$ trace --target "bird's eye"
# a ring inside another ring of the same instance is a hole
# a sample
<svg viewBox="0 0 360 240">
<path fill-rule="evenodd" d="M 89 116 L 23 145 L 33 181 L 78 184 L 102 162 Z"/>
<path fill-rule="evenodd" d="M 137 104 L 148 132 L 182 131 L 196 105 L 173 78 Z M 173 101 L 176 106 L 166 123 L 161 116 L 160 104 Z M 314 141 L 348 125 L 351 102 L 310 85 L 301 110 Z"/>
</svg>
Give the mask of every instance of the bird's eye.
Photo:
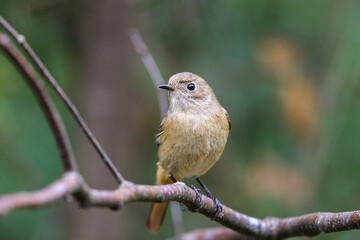
<svg viewBox="0 0 360 240">
<path fill-rule="evenodd" d="M 195 90 L 195 84 L 193 83 L 191 83 L 187 85 L 187 89 L 191 91 Z"/>
</svg>

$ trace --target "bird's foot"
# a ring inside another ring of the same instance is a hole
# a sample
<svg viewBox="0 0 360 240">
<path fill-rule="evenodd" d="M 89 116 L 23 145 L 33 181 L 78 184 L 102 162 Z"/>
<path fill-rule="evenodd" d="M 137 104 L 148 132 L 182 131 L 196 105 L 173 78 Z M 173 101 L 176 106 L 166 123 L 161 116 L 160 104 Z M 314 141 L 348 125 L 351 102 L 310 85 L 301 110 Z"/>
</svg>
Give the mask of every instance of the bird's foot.
<svg viewBox="0 0 360 240">
<path fill-rule="evenodd" d="M 218 199 L 214 197 L 211 195 L 212 196 L 208 196 L 214 201 L 215 205 L 215 215 L 210 219 L 213 220 L 217 219 L 219 215 L 223 210 L 223 208 L 221 204 L 218 200 Z"/>
<path fill-rule="evenodd" d="M 195 202 L 198 198 L 198 203 L 200 203 L 202 199 L 202 193 L 200 189 L 195 187 L 194 185 L 191 185 L 190 188 L 193 189 L 196 194 Z"/>
<path fill-rule="evenodd" d="M 216 197 L 215 198 L 212 194 L 201 180 L 199 177 L 196 177 L 196 179 L 199 183 L 205 192 L 208 197 L 212 199 L 215 204 L 215 212 L 214 217 L 210 220 L 214 220 L 217 219 L 219 215 L 223 210 L 223 208 L 221 204 Z"/>
</svg>

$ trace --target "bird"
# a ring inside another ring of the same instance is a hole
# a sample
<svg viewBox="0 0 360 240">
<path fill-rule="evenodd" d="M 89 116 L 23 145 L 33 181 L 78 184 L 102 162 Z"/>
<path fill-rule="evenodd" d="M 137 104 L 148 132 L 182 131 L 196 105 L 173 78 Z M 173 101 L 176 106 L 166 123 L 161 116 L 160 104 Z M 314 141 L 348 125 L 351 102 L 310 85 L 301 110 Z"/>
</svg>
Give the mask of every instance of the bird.
<svg viewBox="0 0 360 240">
<path fill-rule="evenodd" d="M 181 181 L 185 178 L 195 178 L 199 183 L 206 193 L 215 203 L 216 213 L 214 217 L 215 219 L 222 210 L 220 202 L 210 192 L 199 177 L 209 171 L 219 159 L 225 147 L 231 127 L 231 123 L 227 111 L 222 107 L 212 89 L 204 79 L 194 73 L 186 72 L 174 74 L 169 80 L 167 84 L 160 85 L 159 88 L 164 89 L 168 91 L 168 101 L 169 105 L 168 110 L 161 122 L 156 137 L 156 141 L 158 148 L 158 156 L 159 160 L 157 164 L 156 184 L 159 185 L 171 184 L 177 181 Z M 168 202 L 152 203 L 152 205 L 146 222 L 147 229 L 154 234 L 158 232 L 163 221 L 168 206 Z M 192 187 L 201 201 L 200 190 L 196 188 L 192 184 Z"/>
</svg>

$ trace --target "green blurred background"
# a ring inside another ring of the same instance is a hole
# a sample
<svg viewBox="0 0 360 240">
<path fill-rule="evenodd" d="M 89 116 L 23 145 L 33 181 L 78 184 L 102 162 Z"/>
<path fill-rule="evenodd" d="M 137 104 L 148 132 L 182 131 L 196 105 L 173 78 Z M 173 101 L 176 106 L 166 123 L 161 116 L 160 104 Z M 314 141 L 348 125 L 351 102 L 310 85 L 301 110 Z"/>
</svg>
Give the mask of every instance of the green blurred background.
<svg viewBox="0 0 360 240">
<path fill-rule="evenodd" d="M 166 79 L 176 72 L 191 71 L 205 78 L 213 88 L 223 106 L 228 110 L 232 123 L 232 130 L 222 159 L 202 178 L 222 203 L 248 215 L 261 218 L 268 216 L 286 217 L 318 211 L 348 211 L 360 209 L 359 145 L 360 137 L 360 80 L 360 6 L 358 1 L 331 1 L 327 0 L 307 1 L 242 1 L 168 0 L 130 1 L 111 0 L 85 1 L 55 0 L 0 0 L 0 12 L 28 41 L 80 110 L 90 127 L 125 177 L 135 183 L 152 184 L 155 180 L 157 155 L 154 137 L 160 120 L 156 92 L 149 76 L 128 37 L 128 30 L 133 27 L 139 29 Z M 52 134 L 32 94 L 20 75 L 4 54 L 0 55 L 0 194 L 41 188 L 62 175 L 62 169 Z M 60 201 L 48 207 L 13 212 L 0 220 L 0 239 L 164 239 L 173 236 L 169 213 L 158 236 L 152 236 L 145 228 L 145 221 L 151 203 L 134 203 L 116 212 L 105 209 L 82 210 L 75 205 Z M 56 99 L 71 138 L 81 172 L 92 187 L 110 189 L 116 188 L 115 182 L 62 104 Z M 207 218 L 187 211 L 183 213 L 185 230 L 219 226 Z M 357 239 L 360 235 L 358 230 L 318 236 L 313 239 Z"/>
</svg>

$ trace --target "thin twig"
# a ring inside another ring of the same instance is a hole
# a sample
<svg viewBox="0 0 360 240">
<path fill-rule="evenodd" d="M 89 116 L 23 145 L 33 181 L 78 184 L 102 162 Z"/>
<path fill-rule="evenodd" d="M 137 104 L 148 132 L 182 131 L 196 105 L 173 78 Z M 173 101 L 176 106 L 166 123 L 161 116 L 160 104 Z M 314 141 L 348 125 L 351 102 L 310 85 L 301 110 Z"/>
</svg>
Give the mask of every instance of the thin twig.
<svg viewBox="0 0 360 240">
<path fill-rule="evenodd" d="M 154 85 L 157 90 L 158 101 L 160 110 L 161 117 L 164 117 L 168 109 L 168 102 L 166 92 L 159 89 L 158 86 L 165 83 L 164 82 L 162 75 L 154 59 L 140 34 L 138 30 L 134 28 L 129 31 L 129 35 L 133 45 L 136 50 L 140 56 L 145 66 L 146 67 Z M 184 232 L 183 219 L 182 213 L 177 204 L 172 203 L 170 206 L 173 226 L 174 231 L 175 235 L 179 235 Z"/>
<path fill-rule="evenodd" d="M 38 69 L 43 77 L 48 81 L 70 112 L 91 143 L 98 153 L 103 161 L 117 181 L 120 185 L 124 180 L 124 179 L 102 147 L 81 116 L 79 112 L 75 106 L 68 97 L 42 62 L 27 42 L 25 36 L 19 34 L 0 14 L 0 24 L 12 37 L 16 39 L 18 43 L 22 46 L 32 61 Z"/>
<path fill-rule="evenodd" d="M 182 235 L 184 232 L 184 228 L 182 211 L 179 206 L 177 202 L 171 202 L 170 205 L 171 216 L 173 227 L 174 234 L 175 236 Z"/>
<path fill-rule="evenodd" d="M 138 185 L 128 181 L 123 182 L 117 190 L 98 190 L 90 188 L 85 182 L 80 174 L 76 172 L 65 173 L 63 177 L 44 189 L 28 193 L 19 193 L 11 194 L 0 197 L 0 216 L 17 209 L 31 208 L 37 206 L 42 206 L 49 204 L 66 195 L 72 194 L 81 207 L 102 207 L 114 209 L 120 208 L 126 204 L 136 202 L 150 202 L 177 201 L 182 203 L 188 207 L 191 211 L 196 211 L 210 218 L 214 216 L 215 212 L 215 207 L 214 203 L 210 198 L 203 196 L 202 201 L 198 203 L 196 194 L 193 190 L 181 182 L 169 185 L 154 186 L 146 185 Z M 354 229 L 360 229 L 360 211 L 333 213 L 314 213 L 295 217 L 285 218 L 268 217 L 264 219 L 254 218 L 238 212 L 223 205 L 223 210 L 215 221 L 242 234 L 238 236 L 251 236 L 257 239 L 283 239 L 298 236 L 313 236 L 324 233 L 343 231 Z M 229 234 L 229 230 L 224 230 Z"/>
<path fill-rule="evenodd" d="M 20 72 L 24 75 L 24 78 L 32 89 L 49 123 L 54 134 L 55 138 L 60 154 L 63 165 L 65 171 L 72 171 L 77 170 L 77 167 L 74 158 L 69 139 L 66 133 L 65 127 L 53 102 L 45 88 L 43 84 L 38 77 L 35 71 L 22 54 L 11 42 L 7 35 L 0 33 L 0 46 L 4 51 L 13 61 L 18 68 Z"/>
<path fill-rule="evenodd" d="M 130 38 L 134 47 L 141 57 L 142 60 L 149 73 L 152 80 L 157 90 L 157 93 L 160 110 L 161 116 L 164 117 L 168 109 L 168 103 L 166 93 L 165 91 L 161 91 L 158 87 L 159 85 L 164 84 L 164 81 L 160 71 L 154 59 L 148 50 L 148 49 L 137 29 L 132 29 L 129 33 Z"/>
</svg>

